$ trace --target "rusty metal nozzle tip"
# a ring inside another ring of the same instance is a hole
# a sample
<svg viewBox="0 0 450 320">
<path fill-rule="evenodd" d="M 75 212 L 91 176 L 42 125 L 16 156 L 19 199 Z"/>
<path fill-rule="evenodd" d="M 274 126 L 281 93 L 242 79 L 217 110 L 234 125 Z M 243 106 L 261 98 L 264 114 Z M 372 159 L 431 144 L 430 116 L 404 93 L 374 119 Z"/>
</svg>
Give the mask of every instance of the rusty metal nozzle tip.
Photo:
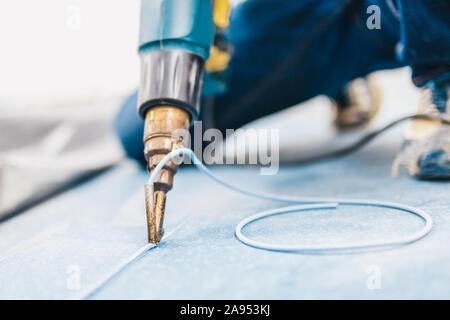
<svg viewBox="0 0 450 320">
<path fill-rule="evenodd" d="M 148 237 L 148 241 L 153 244 L 158 244 L 161 240 L 164 234 L 163 223 L 165 210 L 166 192 L 162 191 L 154 191 L 153 185 L 145 184 L 144 187 L 146 209 L 147 217 Z"/>
</svg>

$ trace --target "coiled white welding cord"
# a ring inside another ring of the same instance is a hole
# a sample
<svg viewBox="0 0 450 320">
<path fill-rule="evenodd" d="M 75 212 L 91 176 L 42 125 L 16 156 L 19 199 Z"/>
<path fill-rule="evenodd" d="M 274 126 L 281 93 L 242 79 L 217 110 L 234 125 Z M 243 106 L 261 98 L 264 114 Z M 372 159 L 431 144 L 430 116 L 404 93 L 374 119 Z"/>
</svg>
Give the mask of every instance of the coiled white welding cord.
<svg viewBox="0 0 450 320">
<path fill-rule="evenodd" d="M 192 150 L 187 148 L 179 148 L 167 154 L 155 168 L 152 173 L 147 184 L 153 185 L 159 172 L 169 160 L 182 155 L 188 155 L 195 166 L 212 179 L 225 187 L 245 195 L 256 198 L 285 202 L 298 205 L 293 206 L 278 208 L 265 211 L 255 214 L 243 220 L 237 225 L 235 230 L 236 236 L 241 242 L 247 245 L 261 249 L 290 252 L 294 251 L 305 252 L 317 252 L 344 251 L 358 249 L 367 249 L 402 245 L 414 242 L 422 238 L 428 234 L 432 228 L 432 219 L 427 213 L 420 209 L 407 205 L 397 203 L 367 199 L 324 198 L 314 197 L 300 197 L 284 196 L 247 190 L 229 183 L 216 176 L 197 158 Z M 412 234 L 405 236 L 392 239 L 361 242 L 352 242 L 341 244 L 309 245 L 292 245 L 274 244 L 261 242 L 250 239 L 242 233 L 242 229 L 247 225 L 253 222 L 270 216 L 293 212 L 298 212 L 322 209 L 335 209 L 340 205 L 365 206 L 370 206 L 393 209 L 413 214 L 421 218 L 425 223 L 422 229 Z"/>
</svg>

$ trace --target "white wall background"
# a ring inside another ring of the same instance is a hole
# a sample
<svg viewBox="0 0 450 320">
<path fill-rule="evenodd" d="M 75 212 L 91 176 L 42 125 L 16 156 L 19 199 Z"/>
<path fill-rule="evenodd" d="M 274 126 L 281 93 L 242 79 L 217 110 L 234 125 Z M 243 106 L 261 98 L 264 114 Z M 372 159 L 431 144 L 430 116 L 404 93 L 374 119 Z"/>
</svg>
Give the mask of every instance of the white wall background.
<svg viewBox="0 0 450 320">
<path fill-rule="evenodd" d="M 139 0 L 5 0 L 0 2 L 0 104 L 11 103 L 15 105 L 24 103 L 35 106 L 64 101 L 82 101 L 90 99 L 125 95 L 138 86 L 139 60 L 137 54 L 139 14 Z"/>
</svg>

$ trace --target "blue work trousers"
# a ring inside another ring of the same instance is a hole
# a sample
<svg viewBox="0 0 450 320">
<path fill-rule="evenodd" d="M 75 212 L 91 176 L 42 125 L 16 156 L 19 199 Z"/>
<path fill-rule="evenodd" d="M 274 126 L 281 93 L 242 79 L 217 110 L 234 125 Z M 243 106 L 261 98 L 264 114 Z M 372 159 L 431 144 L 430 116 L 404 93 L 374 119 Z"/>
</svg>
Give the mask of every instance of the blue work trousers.
<svg viewBox="0 0 450 320">
<path fill-rule="evenodd" d="M 233 10 L 229 29 L 226 37 L 234 49 L 229 67 L 225 74 L 227 91 L 214 97 L 214 102 L 204 106 L 199 120 L 204 120 L 204 128 L 215 127 L 221 130 L 238 128 L 249 122 L 322 94 L 332 97 L 337 97 L 351 80 L 365 76 L 374 71 L 408 66 L 412 67 L 413 81 L 419 87 L 430 81 L 450 79 L 450 0 L 247 0 Z M 143 161 L 143 121 L 136 112 L 137 97 L 136 93 L 128 98 L 117 118 L 116 125 L 117 131 L 127 153 L 130 157 Z"/>
</svg>

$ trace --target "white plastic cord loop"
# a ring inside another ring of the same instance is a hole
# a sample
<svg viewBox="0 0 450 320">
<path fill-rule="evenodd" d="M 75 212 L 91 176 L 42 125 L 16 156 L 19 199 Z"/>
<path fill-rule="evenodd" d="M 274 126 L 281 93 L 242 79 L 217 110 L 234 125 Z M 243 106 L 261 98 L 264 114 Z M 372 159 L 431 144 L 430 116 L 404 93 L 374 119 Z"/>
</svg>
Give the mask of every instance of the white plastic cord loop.
<svg viewBox="0 0 450 320">
<path fill-rule="evenodd" d="M 148 183 L 153 184 L 159 172 L 169 160 L 177 156 L 186 155 L 190 157 L 194 165 L 201 171 L 220 184 L 232 190 L 248 196 L 267 200 L 271 200 L 285 202 L 298 205 L 264 211 L 253 215 L 243 220 L 236 226 L 235 233 L 237 238 L 244 244 L 261 249 L 289 252 L 295 251 L 310 252 L 344 251 L 358 249 L 367 249 L 403 245 L 417 241 L 427 235 L 432 230 L 432 219 L 427 213 L 420 209 L 407 205 L 396 203 L 376 200 L 366 199 L 326 198 L 312 197 L 303 197 L 281 196 L 273 194 L 252 191 L 243 189 L 227 182 L 218 177 L 214 174 L 197 158 L 192 150 L 187 148 L 181 148 L 173 151 L 166 155 L 154 169 L 149 179 Z M 309 246 L 303 245 L 283 245 L 260 242 L 248 238 L 242 233 L 242 229 L 247 225 L 257 220 L 270 216 L 291 212 L 300 212 L 308 210 L 329 209 L 336 209 L 339 205 L 372 206 L 397 210 L 413 214 L 421 218 L 425 223 L 423 228 L 417 232 L 409 235 L 393 239 L 362 242 L 353 242 L 341 244 L 313 245 Z"/>
</svg>

